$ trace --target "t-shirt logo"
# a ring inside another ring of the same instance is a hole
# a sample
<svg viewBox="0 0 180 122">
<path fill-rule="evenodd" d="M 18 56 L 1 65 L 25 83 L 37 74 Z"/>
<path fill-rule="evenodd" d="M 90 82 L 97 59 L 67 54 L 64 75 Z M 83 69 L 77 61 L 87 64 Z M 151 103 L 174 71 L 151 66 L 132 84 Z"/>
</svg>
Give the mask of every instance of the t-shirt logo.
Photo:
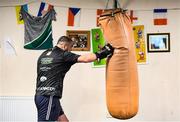
<svg viewBox="0 0 180 122">
<path fill-rule="evenodd" d="M 40 81 L 43 82 L 47 80 L 47 77 L 43 76 L 41 76 Z"/>
<path fill-rule="evenodd" d="M 51 64 L 53 60 L 53 58 L 52 58 L 46 57 L 48 58 L 42 58 L 41 60 L 41 64 Z"/>
</svg>

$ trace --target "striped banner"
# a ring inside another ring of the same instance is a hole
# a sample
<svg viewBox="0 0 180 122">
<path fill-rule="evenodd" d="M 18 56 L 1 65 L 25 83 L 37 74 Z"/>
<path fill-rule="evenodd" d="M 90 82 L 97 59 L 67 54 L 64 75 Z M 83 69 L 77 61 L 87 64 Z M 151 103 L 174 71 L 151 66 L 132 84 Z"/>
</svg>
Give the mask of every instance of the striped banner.
<svg viewBox="0 0 180 122">
<path fill-rule="evenodd" d="M 47 4 L 43 2 L 41 2 L 40 7 L 38 13 L 37 17 L 38 16 L 42 16 L 43 15 L 53 8 L 53 5 Z"/>
<path fill-rule="evenodd" d="M 154 9 L 154 25 L 167 25 L 167 9 Z"/>
</svg>

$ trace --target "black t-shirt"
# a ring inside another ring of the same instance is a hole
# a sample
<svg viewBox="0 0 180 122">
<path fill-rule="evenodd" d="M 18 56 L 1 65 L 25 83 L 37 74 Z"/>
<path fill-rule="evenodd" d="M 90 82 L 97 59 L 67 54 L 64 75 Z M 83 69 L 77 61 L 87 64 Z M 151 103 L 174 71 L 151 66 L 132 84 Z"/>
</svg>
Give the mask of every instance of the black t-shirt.
<svg viewBox="0 0 180 122">
<path fill-rule="evenodd" d="M 49 95 L 56 96 L 60 98 L 62 97 L 63 83 L 63 82 L 65 75 L 72 65 L 76 63 L 79 56 L 80 55 L 75 54 L 70 52 L 64 51 L 56 46 L 52 49 L 49 49 L 42 53 L 39 58 L 38 60 L 37 69 L 37 78 L 36 91 L 36 95 Z"/>
</svg>

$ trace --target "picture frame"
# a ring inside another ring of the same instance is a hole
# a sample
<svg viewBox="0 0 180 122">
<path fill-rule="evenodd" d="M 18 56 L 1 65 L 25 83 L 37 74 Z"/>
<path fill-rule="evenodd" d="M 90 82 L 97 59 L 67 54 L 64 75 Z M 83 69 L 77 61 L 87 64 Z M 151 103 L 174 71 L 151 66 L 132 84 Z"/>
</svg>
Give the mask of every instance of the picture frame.
<svg viewBox="0 0 180 122">
<path fill-rule="evenodd" d="M 170 52 L 170 33 L 148 33 L 147 36 L 147 48 L 149 53 L 162 52 Z"/>
<path fill-rule="evenodd" d="M 67 29 L 66 34 L 69 38 L 71 38 L 74 43 L 72 49 L 72 51 L 90 51 L 90 31 L 86 30 L 68 30 Z"/>
</svg>

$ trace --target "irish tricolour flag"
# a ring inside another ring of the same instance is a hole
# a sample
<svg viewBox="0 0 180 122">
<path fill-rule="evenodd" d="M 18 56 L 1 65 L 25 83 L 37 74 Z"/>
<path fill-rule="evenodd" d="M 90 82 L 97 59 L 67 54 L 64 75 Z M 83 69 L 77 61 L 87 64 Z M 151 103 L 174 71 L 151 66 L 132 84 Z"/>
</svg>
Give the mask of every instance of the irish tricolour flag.
<svg viewBox="0 0 180 122">
<path fill-rule="evenodd" d="M 154 9 L 154 25 L 167 25 L 167 9 Z"/>
<path fill-rule="evenodd" d="M 68 26 L 79 26 L 80 24 L 80 19 L 81 9 L 79 8 L 69 8 L 68 13 Z"/>
</svg>

